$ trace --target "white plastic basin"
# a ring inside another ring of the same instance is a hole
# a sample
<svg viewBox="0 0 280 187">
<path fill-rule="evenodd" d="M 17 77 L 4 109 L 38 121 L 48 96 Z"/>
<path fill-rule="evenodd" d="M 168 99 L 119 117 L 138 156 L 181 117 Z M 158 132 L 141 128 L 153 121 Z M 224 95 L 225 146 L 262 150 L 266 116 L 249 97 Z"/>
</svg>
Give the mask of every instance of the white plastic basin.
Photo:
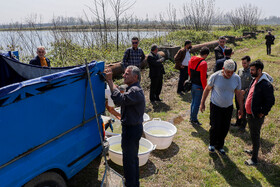
<svg viewBox="0 0 280 187">
<path fill-rule="evenodd" d="M 143 118 L 144 122 L 145 122 L 150 120 L 150 116 L 146 113 L 144 113 Z M 120 113 L 120 109 L 121 111 L 120 107 L 118 107 L 114 109 L 119 113 Z"/>
<path fill-rule="evenodd" d="M 113 133 L 109 127 L 105 132 L 105 135 L 108 136 L 113 136 L 120 135 L 121 133 L 121 121 L 117 119 L 113 119 L 115 120 L 112 124 L 114 130 Z M 150 120 L 150 116 L 146 113 L 144 113 L 143 118 L 144 122 L 148 121 Z M 114 109 L 116 110 L 116 111 L 120 113 L 120 107 L 118 107 Z"/>
<path fill-rule="evenodd" d="M 145 137 L 149 140 L 155 145 L 157 145 L 156 148 L 157 149 L 166 149 L 171 145 L 173 138 L 177 131 L 177 128 L 172 124 L 170 122 L 162 121 L 158 118 L 145 123 L 143 127 L 144 133 L 145 133 Z"/>
<path fill-rule="evenodd" d="M 107 139 L 107 142 L 108 140 L 110 146 L 109 149 L 109 158 L 115 163 L 121 166 L 123 165 L 122 158 L 123 158 L 122 151 L 116 151 L 111 149 L 111 146 L 118 144 L 121 144 L 121 136 L 119 135 L 115 136 L 113 136 Z M 138 153 L 139 162 L 139 166 L 142 166 L 146 164 L 148 160 L 150 153 L 150 152 L 154 150 L 156 146 L 154 145 L 148 140 L 144 138 L 141 138 L 139 144 L 139 146 L 143 146 L 148 149 L 147 150 L 147 151 L 140 153 Z"/>
</svg>

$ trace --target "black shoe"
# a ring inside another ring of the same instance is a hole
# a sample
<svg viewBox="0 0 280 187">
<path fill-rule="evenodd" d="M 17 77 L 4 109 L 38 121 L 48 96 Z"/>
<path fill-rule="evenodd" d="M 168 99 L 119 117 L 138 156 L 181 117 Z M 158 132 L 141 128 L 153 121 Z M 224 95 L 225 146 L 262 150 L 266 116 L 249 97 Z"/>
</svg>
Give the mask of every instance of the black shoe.
<svg viewBox="0 0 280 187">
<path fill-rule="evenodd" d="M 218 149 L 218 152 L 222 155 L 226 155 L 225 150 L 223 149 Z"/>
<path fill-rule="evenodd" d="M 162 101 L 162 99 L 158 98 L 156 99 L 154 100 L 156 101 Z"/>
<path fill-rule="evenodd" d="M 214 153 L 215 151 L 215 147 L 210 145 L 209 146 L 208 148 L 209 152 Z"/>
<path fill-rule="evenodd" d="M 198 121 L 194 121 L 190 120 L 191 124 L 194 125 L 200 125 L 198 126 L 203 125 Z"/>
<path fill-rule="evenodd" d="M 253 151 L 251 150 L 244 149 L 246 150 L 243 151 L 249 155 L 252 155 Z"/>
</svg>

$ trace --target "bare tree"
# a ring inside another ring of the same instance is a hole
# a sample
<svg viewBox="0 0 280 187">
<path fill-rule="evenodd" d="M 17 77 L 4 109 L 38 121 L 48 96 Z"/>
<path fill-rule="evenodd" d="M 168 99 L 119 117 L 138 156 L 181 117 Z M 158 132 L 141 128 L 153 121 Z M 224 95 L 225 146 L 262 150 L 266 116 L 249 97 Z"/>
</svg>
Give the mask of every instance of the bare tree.
<svg viewBox="0 0 280 187">
<path fill-rule="evenodd" d="M 136 1 L 122 0 L 109 0 L 111 7 L 112 7 L 115 18 L 116 26 L 116 32 L 117 48 L 118 51 L 119 47 L 119 31 L 120 23 L 120 19 L 123 13 L 124 13 L 128 10 L 134 5 Z"/>
<path fill-rule="evenodd" d="M 234 10 L 230 11 L 227 15 L 231 23 L 235 29 L 239 29 L 242 28 L 250 30 L 255 30 L 261 15 L 262 10 L 258 8 L 258 7 L 251 4 L 245 4 L 239 7 Z"/>
<path fill-rule="evenodd" d="M 175 9 L 173 5 L 169 3 L 169 5 L 167 9 L 167 13 L 169 21 L 168 19 L 169 23 L 170 21 L 170 26 L 171 30 L 175 30 L 176 29 L 177 21 L 177 12 L 176 7 Z"/>
<path fill-rule="evenodd" d="M 215 9 L 215 0 L 192 0 L 188 3 L 185 3 L 183 6 L 183 12 L 182 10 L 184 17 L 184 22 L 186 26 L 190 26 L 192 29 L 199 30 L 210 30 L 212 25 L 212 20 L 214 15 Z"/>
<path fill-rule="evenodd" d="M 93 8 L 92 8 L 88 6 L 89 10 L 92 12 L 96 19 L 96 21 L 99 27 L 99 31 L 102 43 L 103 45 L 104 43 L 107 49 L 108 43 L 108 37 L 107 16 L 106 12 L 107 8 L 107 1 L 105 0 L 93 0 L 94 6 L 93 4 Z M 104 28 L 104 33 L 103 31 Z"/>
</svg>

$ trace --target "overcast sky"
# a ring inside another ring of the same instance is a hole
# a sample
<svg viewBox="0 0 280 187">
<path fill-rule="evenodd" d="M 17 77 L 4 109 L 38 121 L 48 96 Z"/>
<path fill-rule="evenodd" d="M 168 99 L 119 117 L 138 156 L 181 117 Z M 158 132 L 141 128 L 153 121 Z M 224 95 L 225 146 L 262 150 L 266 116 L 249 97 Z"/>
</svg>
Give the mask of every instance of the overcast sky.
<svg viewBox="0 0 280 187">
<path fill-rule="evenodd" d="M 93 6 L 93 0 L 48 0 L 44 1 L 32 0 L 10 0 L 1 3 L 1 7 L 0 24 L 4 24 L 12 22 L 25 22 L 26 18 L 36 14 L 41 16 L 43 18 L 43 22 L 48 22 L 54 17 L 60 16 L 75 17 L 83 17 L 85 10 L 90 16 L 87 6 Z M 144 18 L 148 15 L 149 19 L 154 19 L 152 18 L 158 17 L 159 13 L 165 13 L 167 8 L 170 3 L 177 9 L 178 19 L 181 9 L 182 5 L 191 1 L 192 0 L 136 0 L 136 2 L 129 12 L 126 13 L 131 14 L 140 18 Z M 262 10 L 262 17 L 275 16 L 280 16 L 280 0 L 216 0 L 215 3 L 216 7 L 226 12 L 242 5 L 250 3 L 258 7 Z M 112 10 L 108 8 L 108 13 Z"/>
</svg>

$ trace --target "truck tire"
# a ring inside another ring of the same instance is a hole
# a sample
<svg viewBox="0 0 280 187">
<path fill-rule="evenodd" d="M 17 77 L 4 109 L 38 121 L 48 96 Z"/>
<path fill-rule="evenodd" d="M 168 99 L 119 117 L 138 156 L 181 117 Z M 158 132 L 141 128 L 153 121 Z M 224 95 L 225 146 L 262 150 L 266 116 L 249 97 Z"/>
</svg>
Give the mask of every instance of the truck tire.
<svg viewBox="0 0 280 187">
<path fill-rule="evenodd" d="M 24 187 L 67 187 L 67 186 L 63 177 L 57 173 L 55 172 L 45 172 L 47 173 L 43 173 L 33 179 L 24 185 Z"/>
</svg>

